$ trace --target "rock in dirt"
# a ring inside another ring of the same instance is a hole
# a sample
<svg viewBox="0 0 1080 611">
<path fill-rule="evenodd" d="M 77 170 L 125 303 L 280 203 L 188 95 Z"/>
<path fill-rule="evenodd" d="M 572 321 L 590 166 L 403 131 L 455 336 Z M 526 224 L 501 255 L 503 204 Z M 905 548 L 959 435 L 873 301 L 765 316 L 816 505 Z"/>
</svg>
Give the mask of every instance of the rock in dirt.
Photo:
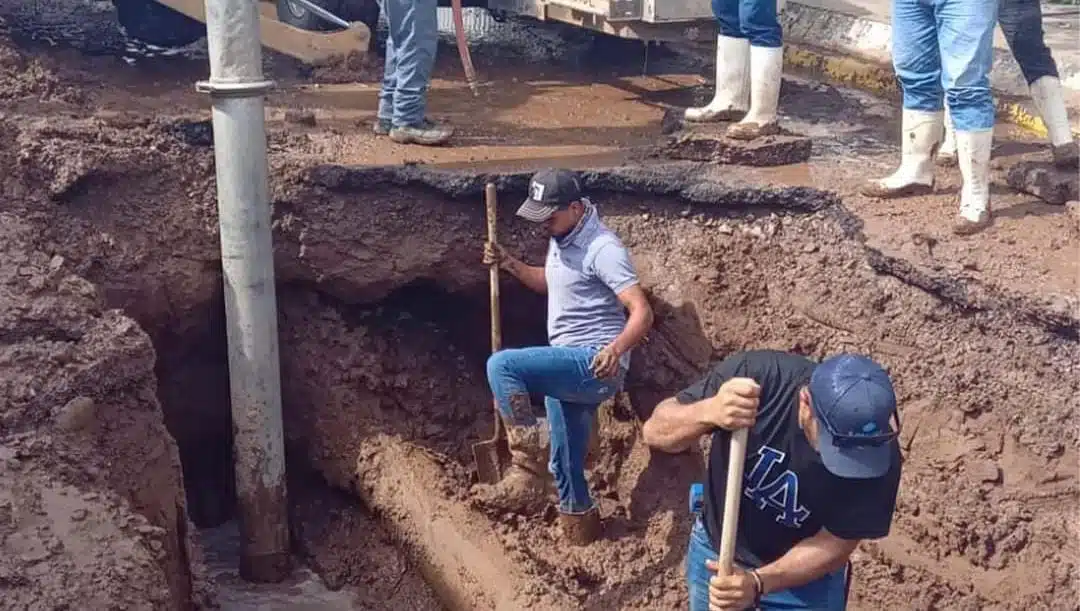
<svg viewBox="0 0 1080 611">
<path fill-rule="evenodd" d="M 315 113 L 309 110 L 297 109 L 290 109 L 285 112 L 284 117 L 285 122 L 310 127 L 315 127 L 317 123 Z"/>
<path fill-rule="evenodd" d="M 980 483 L 989 483 L 996 484 L 1001 482 L 1002 474 L 1000 467 L 995 462 L 988 460 L 982 460 L 969 465 L 967 470 L 973 480 Z"/>
<path fill-rule="evenodd" d="M 801 163 L 809 159 L 812 149 L 812 139 L 787 132 L 762 137 L 750 142 L 730 139 L 724 134 L 729 123 L 701 124 L 688 124 L 673 116 L 669 110 L 662 122 L 662 132 L 667 133 L 656 154 L 673 159 L 753 166 L 775 166 Z"/>
<path fill-rule="evenodd" d="M 1007 183 L 1013 188 L 1036 196 L 1051 204 L 1064 204 L 1069 201 L 1080 199 L 1080 176 L 1075 168 L 1071 169 L 1058 168 L 1049 162 L 1028 160 L 1019 162 L 1010 168 L 1007 175 Z"/>
</svg>

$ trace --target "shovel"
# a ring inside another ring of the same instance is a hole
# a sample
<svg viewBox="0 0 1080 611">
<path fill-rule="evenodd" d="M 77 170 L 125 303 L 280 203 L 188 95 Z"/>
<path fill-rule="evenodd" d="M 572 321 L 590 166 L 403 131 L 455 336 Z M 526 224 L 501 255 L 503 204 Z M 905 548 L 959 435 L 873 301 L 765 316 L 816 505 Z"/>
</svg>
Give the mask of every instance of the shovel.
<svg viewBox="0 0 1080 611">
<path fill-rule="evenodd" d="M 496 402 L 493 402 L 495 430 L 492 438 L 474 444 L 472 449 L 477 468 L 478 478 L 481 483 L 494 484 L 501 480 L 506 466 L 509 462 L 509 445 L 507 439 L 505 425 Z M 489 270 L 492 353 L 501 349 L 501 325 L 499 289 L 499 272 L 498 263 L 493 263 Z M 485 189 L 485 195 L 488 241 L 497 244 L 496 225 L 497 192 L 494 184 L 488 183 Z"/>
<path fill-rule="evenodd" d="M 719 566 L 718 575 L 728 576 L 734 573 L 734 560 L 736 539 L 741 497 L 745 460 L 749 429 L 744 428 L 736 430 L 732 434 L 730 444 L 721 539 L 717 562 Z"/>
</svg>

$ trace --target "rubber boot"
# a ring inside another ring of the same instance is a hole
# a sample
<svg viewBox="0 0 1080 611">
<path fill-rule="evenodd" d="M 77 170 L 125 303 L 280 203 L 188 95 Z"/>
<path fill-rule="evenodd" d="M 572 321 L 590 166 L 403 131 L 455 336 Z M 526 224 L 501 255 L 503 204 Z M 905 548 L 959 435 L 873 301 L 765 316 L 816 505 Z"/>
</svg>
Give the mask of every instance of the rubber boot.
<svg viewBox="0 0 1080 611">
<path fill-rule="evenodd" d="M 740 140 L 752 140 L 759 137 L 778 133 L 777 113 L 782 76 L 783 58 L 783 48 L 760 47 L 750 46 L 750 69 L 751 101 L 750 110 L 743 119 L 728 128 L 727 133 L 728 138 Z"/>
<path fill-rule="evenodd" d="M 750 48 L 748 38 L 734 38 L 718 35 L 717 39 L 715 92 L 712 101 L 704 107 L 689 108 L 684 111 L 684 119 L 689 122 L 715 122 L 739 120 L 749 109 L 749 84 L 748 77 Z"/>
<path fill-rule="evenodd" d="M 1033 102 L 1047 128 L 1054 164 L 1061 168 L 1080 167 L 1080 150 L 1072 135 L 1059 77 L 1043 76 L 1029 86 Z"/>
<path fill-rule="evenodd" d="M 960 209 L 954 227 L 954 232 L 959 235 L 969 235 L 978 231 L 990 224 L 990 162 L 993 134 L 993 129 L 975 132 L 956 132 L 958 163 L 963 180 L 960 196 Z"/>
<path fill-rule="evenodd" d="M 944 117 L 943 111 L 932 112 L 904 109 L 902 116 L 902 137 L 901 148 L 902 156 L 899 168 L 889 176 L 871 181 L 861 189 L 862 195 L 884 199 L 932 193 L 934 184 L 934 160 L 942 137 Z"/>
<path fill-rule="evenodd" d="M 577 546 L 589 545 L 598 538 L 602 530 L 599 509 L 595 507 L 581 514 L 559 513 L 559 520 L 564 538 L 571 544 Z"/>
<path fill-rule="evenodd" d="M 939 149 L 936 159 L 936 163 L 941 166 L 952 167 L 957 164 L 956 151 L 955 131 L 952 123 L 951 114 L 946 106 L 944 113 L 944 139 Z"/>
<path fill-rule="evenodd" d="M 496 485 L 478 485 L 476 489 L 477 500 L 483 505 L 496 510 L 527 515 L 537 513 L 543 510 L 548 502 L 547 471 L 546 465 L 549 451 L 547 432 L 541 424 L 533 426 L 507 426 L 507 434 L 511 459 L 511 463 L 503 477 Z"/>
</svg>

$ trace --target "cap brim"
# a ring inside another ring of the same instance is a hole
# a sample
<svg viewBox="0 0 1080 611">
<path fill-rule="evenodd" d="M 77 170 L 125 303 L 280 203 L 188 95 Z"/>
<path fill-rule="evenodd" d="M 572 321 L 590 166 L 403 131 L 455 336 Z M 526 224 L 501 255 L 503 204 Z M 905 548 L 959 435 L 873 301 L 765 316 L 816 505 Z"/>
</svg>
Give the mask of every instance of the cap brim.
<svg viewBox="0 0 1080 611">
<path fill-rule="evenodd" d="M 518 208 L 516 215 L 530 222 L 539 223 L 546 221 L 558 210 L 558 206 L 543 204 L 534 200 L 528 199 Z"/>
<path fill-rule="evenodd" d="M 834 445 L 832 435 L 822 426 L 818 426 L 818 448 L 824 465 L 828 471 L 839 477 L 855 479 L 868 479 L 881 477 L 887 474 L 891 466 L 892 454 L 892 443 L 886 443 L 879 446 L 865 446 L 844 448 Z"/>
</svg>

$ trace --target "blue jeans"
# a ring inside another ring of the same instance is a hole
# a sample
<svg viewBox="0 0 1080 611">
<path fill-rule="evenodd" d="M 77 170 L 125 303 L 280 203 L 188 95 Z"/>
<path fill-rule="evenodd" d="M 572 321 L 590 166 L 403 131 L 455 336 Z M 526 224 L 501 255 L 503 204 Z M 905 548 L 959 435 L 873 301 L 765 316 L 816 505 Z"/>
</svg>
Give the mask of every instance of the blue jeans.
<svg viewBox="0 0 1080 611">
<path fill-rule="evenodd" d="M 776 0 L 712 0 L 711 6 L 718 25 L 718 33 L 723 36 L 734 38 L 747 38 L 752 46 L 775 48 L 782 46 L 782 28 L 778 20 Z"/>
<path fill-rule="evenodd" d="M 759 608 L 763 611 L 784 611 L 793 610 L 816 611 L 844 611 L 846 607 L 847 584 L 847 572 L 846 567 L 801 587 L 772 593 L 762 597 Z M 719 554 L 712 546 L 702 520 L 698 516 L 692 529 L 686 559 L 686 569 L 690 611 L 708 611 L 709 607 L 708 583 L 713 574 L 705 565 L 706 560 L 716 560 Z"/>
<path fill-rule="evenodd" d="M 612 380 L 600 380 L 594 377 L 590 367 L 593 356 L 599 351 L 600 347 L 564 347 L 543 346 L 498 351 L 487 361 L 487 374 L 491 389 L 501 412 L 511 426 L 533 426 L 538 423 L 532 412 L 515 413 L 510 397 L 535 393 L 545 395 L 545 404 L 550 431 L 550 458 L 549 469 L 554 478 L 559 498 L 559 510 L 564 513 L 584 513 L 593 507 L 584 470 L 593 418 L 598 405 L 619 391 L 624 375 L 623 371 Z"/>
<path fill-rule="evenodd" d="M 903 91 L 903 108 L 930 112 L 943 110 L 943 101 L 947 101 L 954 126 L 957 131 L 984 131 L 993 128 L 995 112 L 989 78 L 993 55 L 992 41 L 998 14 L 998 0 L 893 0 L 892 22 L 893 32 L 892 51 L 894 67 Z"/>
<path fill-rule="evenodd" d="M 378 119 L 396 126 L 416 125 L 424 120 L 426 112 L 426 97 L 436 56 L 438 37 L 437 0 L 381 0 L 381 7 L 388 21 L 389 36 L 387 41 L 383 82 L 379 96 Z"/>
<path fill-rule="evenodd" d="M 1059 77 L 1058 70 L 1049 48 L 1045 44 L 1042 23 L 1041 4 L 1039 0 L 1001 0 L 998 20 L 1010 49 L 1021 69 L 1026 81 L 1030 84 L 1045 76 Z"/>
</svg>

